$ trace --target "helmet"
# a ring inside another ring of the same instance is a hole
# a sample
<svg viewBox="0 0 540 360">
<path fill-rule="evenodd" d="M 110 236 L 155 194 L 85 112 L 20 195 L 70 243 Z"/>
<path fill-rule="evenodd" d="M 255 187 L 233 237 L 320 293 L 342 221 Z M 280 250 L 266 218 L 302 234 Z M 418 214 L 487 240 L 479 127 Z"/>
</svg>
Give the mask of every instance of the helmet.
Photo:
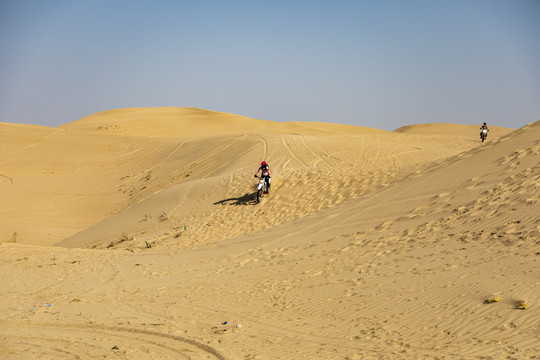
<svg viewBox="0 0 540 360">
<path fill-rule="evenodd" d="M 483 125 L 486 125 L 486 122 L 484 122 Z"/>
<path fill-rule="evenodd" d="M 266 161 L 262 161 L 261 164 L 261 166 L 263 166 L 267 165 Z"/>
</svg>

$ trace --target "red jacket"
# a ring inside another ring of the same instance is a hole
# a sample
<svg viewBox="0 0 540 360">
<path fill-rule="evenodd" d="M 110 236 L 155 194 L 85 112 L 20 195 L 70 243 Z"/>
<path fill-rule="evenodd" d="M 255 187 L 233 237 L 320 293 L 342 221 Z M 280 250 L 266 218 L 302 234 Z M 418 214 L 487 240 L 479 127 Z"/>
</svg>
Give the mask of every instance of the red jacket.
<svg viewBox="0 0 540 360">
<path fill-rule="evenodd" d="M 266 164 L 265 169 L 263 169 L 263 166 L 259 167 L 259 168 L 256 173 L 257 175 L 261 170 L 262 172 L 262 176 L 271 176 L 270 174 L 270 170 L 268 164 L 267 166 Z"/>
</svg>

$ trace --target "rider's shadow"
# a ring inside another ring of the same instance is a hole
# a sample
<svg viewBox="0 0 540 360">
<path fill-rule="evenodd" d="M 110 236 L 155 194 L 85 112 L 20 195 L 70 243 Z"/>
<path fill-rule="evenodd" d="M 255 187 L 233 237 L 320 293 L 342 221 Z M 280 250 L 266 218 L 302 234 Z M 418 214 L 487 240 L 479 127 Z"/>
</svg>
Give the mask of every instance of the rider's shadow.
<svg viewBox="0 0 540 360">
<path fill-rule="evenodd" d="M 237 198 L 232 198 L 221 200 L 217 202 L 214 203 L 214 205 L 220 205 L 218 204 L 225 205 L 255 205 L 257 204 L 256 197 L 256 193 L 249 193 Z"/>
</svg>

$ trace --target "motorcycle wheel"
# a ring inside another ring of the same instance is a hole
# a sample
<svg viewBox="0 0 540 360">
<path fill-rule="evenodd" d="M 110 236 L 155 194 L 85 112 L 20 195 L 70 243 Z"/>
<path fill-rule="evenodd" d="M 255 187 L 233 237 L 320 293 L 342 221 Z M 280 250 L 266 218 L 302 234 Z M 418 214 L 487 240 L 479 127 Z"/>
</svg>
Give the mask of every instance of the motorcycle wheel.
<svg viewBox="0 0 540 360">
<path fill-rule="evenodd" d="M 257 194 L 256 197 L 257 203 L 259 203 L 261 198 L 262 198 L 263 191 L 262 188 L 259 190 L 257 190 Z"/>
</svg>

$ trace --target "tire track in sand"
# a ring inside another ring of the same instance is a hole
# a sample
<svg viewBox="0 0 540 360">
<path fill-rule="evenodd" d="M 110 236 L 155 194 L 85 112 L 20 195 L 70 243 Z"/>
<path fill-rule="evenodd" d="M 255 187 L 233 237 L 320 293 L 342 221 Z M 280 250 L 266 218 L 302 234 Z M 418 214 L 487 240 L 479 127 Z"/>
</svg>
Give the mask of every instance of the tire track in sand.
<svg viewBox="0 0 540 360">
<path fill-rule="evenodd" d="M 115 353 L 115 351 L 122 352 L 134 359 L 146 359 L 150 353 L 154 358 L 167 359 L 213 359 L 226 360 L 227 358 L 216 349 L 211 346 L 186 337 L 144 329 L 88 324 L 62 324 L 9 321 L 0 320 L 0 326 L 3 339 L 11 354 L 16 354 L 20 351 L 21 355 L 31 353 L 35 355 L 52 355 L 56 358 L 85 358 L 97 356 L 108 356 Z"/>
<path fill-rule="evenodd" d="M 327 158 L 331 157 L 321 149 L 319 148 L 320 152 L 324 155 L 327 157 L 326 158 L 322 157 L 319 153 L 315 152 L 313 149 L 307 142 L 304 135 L 300 135 L 300 139 L 305 148 L 315 156 L 318 160 L 314 162 L 314 167 L 318 167 L 319 162 L 325 163 L 327 167 L 331 169 L 336 167 L 329 162 Z"/>
<path fill-rule="evenodd" d="M 256 138 L 260 139 L 263 144 L 263 158 L 266 159 L 268 155 L 268 141 L 262 137 L 263 136 L 257 134 L 253 134 L 253 136 L 258 137 Z"/>
<path fill-rule="evenodd" d="M 14 182 L 12 178 L 8 176 L 0 174 L 0 191 L 2 191 L 6 190 L 12 186 Z"/>
<path fill-rule="evenodd" d="M 286 167 L 293 159 L 297 161 L 297 162 L 305 167 L 309 167 L 308 164 L 299 157 L 296 155 L 294 150 L 289 142 L 289 137 L 285 135 L 281 137 L 281 141 L 286 151 L 290 156 L 289 160 L 285 163 L 284 162 L 283 168 L 287 168 Z M 291 140 L 293 144 L 295 144 L 294 140 Z"/>
</svg>

